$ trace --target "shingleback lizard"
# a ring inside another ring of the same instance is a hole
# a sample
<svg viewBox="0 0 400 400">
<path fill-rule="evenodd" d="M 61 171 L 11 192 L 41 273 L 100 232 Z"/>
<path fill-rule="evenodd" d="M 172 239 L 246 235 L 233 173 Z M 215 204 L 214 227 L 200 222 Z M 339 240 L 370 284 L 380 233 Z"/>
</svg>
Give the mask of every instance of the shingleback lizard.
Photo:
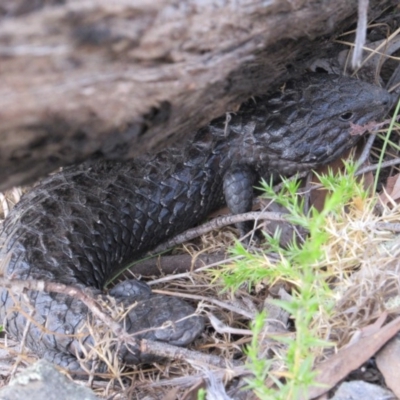
<svg viewBox="0 0 400 400">
<path fill-rule="evenodd" d="M 238 112 L 232 114 L 229 124 L 224 116 L 199 130 L 183 150 L 168 149 L 150 158 L 120 162 L 105 161 L 69 167 L 45 179 L 24 196 L 4 220 L 1 236 L 1 269 L 3 276 L 13 279 L 41 279 L 100 291 L 108 278 L 165 240 L 199 223 L 213 210 L 227 203 L 233 214 L 250 211 L 254 186 L 258 177 L 273 174 L 287 175 L 330 162 L 355 143 L 360 136 L 350 134 L 353 124 L 362 125 L 385 116 L 395 100 L 386 90 L 351 78 L 324 74 L 307 74 L 299 80 L 289 81 L 284 88 L 273 95 L 250 100 L 243 104 Z M 89 310 L 80 301 L 65 295 L 27 290 L 26 294 L 0 289 L 0 316 L 9 335 L 20 340 L 26 331 L 25 344 L 40 356 L 73 370 L 79 369 L 75 354 L 81 354 L 81 347 L 92 342 L 90 335 L 79 341 L 73 337 L 87 320 Z M 203 319 L 195 315 L 182 319 L 194 312 L 193 307 L 180 299 L 152 294 L 146 284 L 128 280 L 116 286 L 110 293 L 120 301 L 138 303 L 125 319 L 125 327 L 130 332 L 145 330 L 169 320 L 180 321 L 168 329 L 150 331 L 139 336 L 183 346 L 193 341 L 203 330 Z M 152 360 L 136 350 L 123 354 L 124 361 L 133 364 Z M 33 319 L 27 327 L 26 315 Z"/>
</svg>

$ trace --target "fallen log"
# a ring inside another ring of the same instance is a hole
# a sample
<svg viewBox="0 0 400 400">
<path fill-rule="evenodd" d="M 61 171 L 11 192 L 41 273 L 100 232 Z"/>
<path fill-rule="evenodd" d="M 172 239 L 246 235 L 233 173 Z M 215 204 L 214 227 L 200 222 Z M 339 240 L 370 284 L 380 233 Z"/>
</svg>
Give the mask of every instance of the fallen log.
<svg viewBox="0 0 400 400">
<path fill-rule="evenodd" d="M 177 0 L 3 0 L 0 5 L 0 190 L 29 182 L 64 165 L 82 161 L 90 157 L 102 157 L 120 159 L 158 150 L 173 143 L 180 143 L 198 127 L 225 112 L 235 110 L 239 103 L 254 94 L 259 94 L 297 74 L 317 57 L 328 52 L 332 46 L 328 39 L 347 28 L 357 20 L 357 1 L 341 0 Z M 388 7 L 397 4 L 396 0 L 370 0 L 369 17 L 375 17 Z"/>
</svg>

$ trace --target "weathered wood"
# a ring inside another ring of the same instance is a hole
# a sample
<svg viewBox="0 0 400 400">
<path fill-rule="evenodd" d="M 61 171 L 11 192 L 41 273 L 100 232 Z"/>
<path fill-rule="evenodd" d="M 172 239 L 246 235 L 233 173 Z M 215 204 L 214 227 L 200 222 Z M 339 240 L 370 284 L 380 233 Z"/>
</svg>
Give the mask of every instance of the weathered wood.
<svg viewBox="0 0 400 400">
<path fill-rule="evenodd" d="M 326 48 L 326 38 L 356 22 L 357 0 L 113 0 L 0 0 L 0 190 L 30 181 L 60 166 L 83 160 L 93 155 L 120 158 L 142 154 L 146 151 L 159 149 L 174 142 L 182 142 L 194 129 L 237 105 L 247 97 L 266 90 L 273 82 L 277 84 L 298 70 L 289 67 L 301 60 L 310 60 Z M 370 0 L 370 16 L 376 15 L 397 0 Z"/>
</svg>

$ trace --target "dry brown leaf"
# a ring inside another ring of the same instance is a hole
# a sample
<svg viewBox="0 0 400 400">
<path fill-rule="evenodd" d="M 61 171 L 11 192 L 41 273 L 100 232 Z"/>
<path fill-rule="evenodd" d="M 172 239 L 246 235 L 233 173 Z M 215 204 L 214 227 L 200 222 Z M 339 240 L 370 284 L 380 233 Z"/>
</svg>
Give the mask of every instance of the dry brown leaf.
<svg viewBox="0 0 400 400">
<path fill-rule="evenodd" d="M 400 362 L 400 337 L 396 337 L 391 340 L 377 353 L 376 358 L 377 367 L 384 376 L 386 385 L 393 391 L 398 398 L 400 398 L 400 382 L 399 378 Z"/>
<path fill-rule="evenodd" d="M 321 395 L 334 387 L 337 383 L 348 375 L 352 371 L 358 368 L 370 358 L 390 339 L 400 330 L 400 316 L 377 331 L 369 328 L 364 331 L 364 336 L 356 343 L 341 350 L 329 359 L 321 363 L 316 369 L 317 374 L 315 379 L 318 385 L 309 388 L 308 399 L 313 399 Z"/>
<path fill-rule="evenodd" d="M 358 179 L 362 179 L 363 181 L 363 188 L 367 191 L 372 195 L 372 189 L 374 185 L 374 175 L 372 171 L 370 171 L 361 175 Z M 364 163 L 363 163 L 360 168 L 362 168 L 366 167 L 370 165 L 369 161 Z"/>
<path fill-rule="evenodd" d="M 385 205 L 392 201 L 398 202 L 400 198 L 400 173 L 393 176 L 389 176 L 387 180 L 387 182 L 382 192 L 379 197 L 382 203 Z"/>
</svg>

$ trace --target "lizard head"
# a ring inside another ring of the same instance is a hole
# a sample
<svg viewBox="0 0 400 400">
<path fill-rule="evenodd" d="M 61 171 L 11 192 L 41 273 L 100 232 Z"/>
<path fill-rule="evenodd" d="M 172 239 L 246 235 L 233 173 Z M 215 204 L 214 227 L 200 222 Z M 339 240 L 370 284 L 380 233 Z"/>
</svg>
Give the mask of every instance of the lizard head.
<svg viewBox="0 0 400 400">
<path fill-rule="evenodd" d="M 396 101 L 396 97 L 380 87 L 349 77 L 316 73 L 306 75 L 300 80 L 289 81 L 278 93 L 267 98 L 264 109 L 267 113 L 266 123 L 256 128 L 254 134 L 259 142 L 263 142 L 266 152 L 271 155 L 271 163 L 279 174 L 290 173 L 294 170 L 309 169 L 321 164 L 325 164 L 337 158 L 346 150 L 350 148 L 358 141 L 361 136 L 360 132 L 368 131 L 366 124 L 382 119 L 390 110 Z"/>
</svg>

